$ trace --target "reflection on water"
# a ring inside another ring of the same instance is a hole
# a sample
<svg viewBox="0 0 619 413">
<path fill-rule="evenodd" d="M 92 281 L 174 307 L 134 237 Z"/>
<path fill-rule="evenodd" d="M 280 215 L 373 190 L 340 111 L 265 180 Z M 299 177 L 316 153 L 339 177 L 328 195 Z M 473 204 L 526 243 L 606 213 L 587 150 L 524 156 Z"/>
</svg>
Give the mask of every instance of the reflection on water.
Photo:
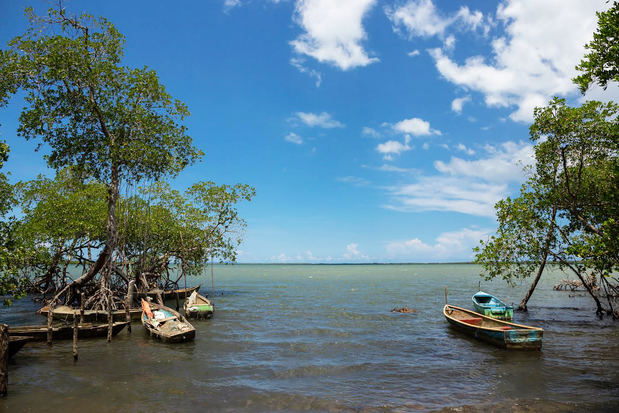
<svg viewBox="0 0 619 413">
<path fill-rule="evenodd" d="M 595 319 L 592 302 L 586 297 L 568 297 L 567 293 L 552 291 L 552 285 L 564 275 L 553 272 L 546 273 L 530 303 L 529 314 L 516 313 L 517 321 L 545 328 L 542 352 L 508 352 L 477 341 L 449 328 L 442 315 L 445 285 L 449 288 L 449 303 L 471 307 L 471 296 L 477 289 L 479 268 L 472 265 L 401 265 L 363 266 L 240 265 L 216 267 L 215 318 L 196 322 L 196 342 L 166 345 L 149 339 L 140 324 L 133 324 L 133 333 L 122 332 L 109 344 L 102 340 L 82 340 L 79 344 L 80 361 L 72 363 L 71 342 L 58 342 L 50 349 L 44 344 L 29 344 L 10 362 L 9 397 L 0 401 L 0 410 L 9 411 L 191 411 L 198 409 L 209 411 L 466 411 L 613 411 L 619 407 L 619 331 L 613 321 Z M 0 320 L 7 323 L 42 323 L 45 319 L 32 313 L 37 306 L 29 300 L 21 300 L 11 309 L 0 309 Z M 528 285 L 512 289 L 499 282 L 482 284 L 484 290 L 494 292 L 509 303 L 518 303 Z M 405 305 L 418 311 L 410 314 L 390 313 L 391 308 Z M 195 284 L 211 285 L 206 279 L 194 279 Z"/>
</svg>

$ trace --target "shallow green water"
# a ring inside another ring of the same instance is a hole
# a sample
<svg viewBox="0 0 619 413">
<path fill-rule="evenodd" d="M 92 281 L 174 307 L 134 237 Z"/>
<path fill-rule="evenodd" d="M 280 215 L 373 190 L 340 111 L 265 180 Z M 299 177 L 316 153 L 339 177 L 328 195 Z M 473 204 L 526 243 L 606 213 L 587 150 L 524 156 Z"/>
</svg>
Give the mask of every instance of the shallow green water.
<svg viewBox="0 0 619 413">
<path fill-rule="evenodd" d="M 471 295 L 477 291 L 479 268 L 473 265 L 247 265 L 215 267 L 215 318 L 194 323 L 198 334 L 194 343 L 170 345 L 158 343 L 146 336 L 141 325 L 133 323 L 133 333 L 121 332 L 110 344 L 100 340 L 82 340 L 79 344 L 80 361 L 72 363 L 71 342 L 58 342 L 50 349 L 44 344 L 29 344 L 10 362 L 9 397 L 0 401 L 0 410 L 7 411 L 302 411 L 476 411 L 487 410 L 528 411 L 616 411 L 619 407 L 619 324 L 595 318 L 593 301 L 586 297 L 571 297 L 565 292 L 552 291 L 552 285 L 565 276 L 555 270 L 546 273 L 530 303 L 529 314 L 516 314 L 516 321 L 545 328 L 543 350 L 539 353 L 508 352 L 474 340 L 451 329 L 443 317 L 444 287 L 448 287 L 450 303 L 471 308 Z M 25 299 L 10 309 L 0 309 L 2 323 L 44 322 L 43 318 L 32 313 L 36 305 Z M 518 303 L 529 285 L 511 288 L 500 282 L 482 283 L 482 290 L 494 293 L 509 303 Z M 210 275 L 189 282 L 202 284 L 202 293 L 210 292 Z M 391 308 L 406 306 L 417 311 L 409 314 L 390 313 Z"/>
</svg>

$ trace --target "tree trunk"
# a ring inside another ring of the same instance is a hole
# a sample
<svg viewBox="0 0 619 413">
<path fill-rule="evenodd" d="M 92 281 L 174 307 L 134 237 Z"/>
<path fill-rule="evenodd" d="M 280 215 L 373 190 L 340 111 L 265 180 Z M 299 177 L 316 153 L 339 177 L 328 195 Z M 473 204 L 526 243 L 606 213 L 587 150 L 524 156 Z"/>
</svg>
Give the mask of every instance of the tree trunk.
<svg viewBox="0 0 619 413">
<path fill-rule="evenodd" d="M 551 222 L 550 227 L 546 236 L 543 255 L 538 271 L 534 280 L 526 295 L 522 301 L 516 311 L 528 311 L 527 304 L 533 293 L 540 279 L 546 264 L 552 238 L 552 235 L 554 228 L 557 208 L 555 204 L 553 207 Z"/>
</svg>

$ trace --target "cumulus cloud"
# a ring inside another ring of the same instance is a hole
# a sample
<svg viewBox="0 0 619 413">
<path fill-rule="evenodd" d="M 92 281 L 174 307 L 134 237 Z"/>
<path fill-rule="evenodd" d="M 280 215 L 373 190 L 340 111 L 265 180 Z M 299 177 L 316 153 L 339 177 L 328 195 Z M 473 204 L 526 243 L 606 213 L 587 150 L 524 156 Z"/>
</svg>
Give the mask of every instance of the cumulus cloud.
<svg viewBox="0 0 619 413">
<path fill-rule="evenodd" d="M 471 97 L 467 95 L 463 97 L 454 99 L 451 104 L 451 108 L 455 113 L 460 114 L 462 111 L 464 103 L 471 101 Z"/>
<path fill-rule="evenodd" d="M 436 211 L 449 211 L 478 216 L 494 217 L 494 204 L 506 195 L 510 184 L 521 183 L 524 179 L 523 167 L 533 164 L 533 147 L 526 143 L 507 142 L 499 146 L 486 146 L 483 158 L 468 160 L 452 156 L 449 162 L 437 161 L 433 164 L 437 172 L 433 175 L 417 175 L 415 182 L 389 187 L 390 201 L 384 206 L 389 209 L 407 212 Z"/>
<path fill-rule="evenodd" d="M 303 144 L 303 140 L 300 136 L 293 132 L 290 132 L 289 134 L 284 137 L 284 139 L 285 141 L 299 145 Z"/>
<path fill-rule="evenodd" d="M 455 26 L 459 29 L 470 30 L 474 30 L 481 26 L 484 18 L 483 14 L 478 11 L 472 12 L 465 6 L 461 7 L 458 12 L 450 16 L 441 15 L 431 0 L 412 0 L 395 7 L 389 6 L 385 7 L 385 12 L 393 24 L 394 31 L 411 39 L 414 37 L 428 37 L 437 36 L 442 37 L 450 26 Z"/>
<path fill-rule="evenodd" d="M 488 106 L 495 107 L 516 107 L 509 117 L 514 121 L 531 122 L 535 106 L 544 106 L 553 95 L 566 96 L 577 91 L 571 80 L 577 73 L 575 67 L 585 53 L 584 45 L 591 40 L 597 21 L 595 11 L 610 7 L 606 3 L 575 0 L 548 0 L 541 2 L 533 0 L 506 0 L 497 7 L 496 19 L 504 28 L 503 34 L 491 39 L 491 57 L 471 56 L 462 63 L 456 62 L 441 49 L 429 50 L 437 69 L 444 78 L 456 85 L 482 93 Z M 414 33 L 430 35 L 442 35 L 417 29 Z M 472 16 L 469 25 L 476 25 L 477 18 Z"/>
<path fill-rule="evenodd" d="M 385 248 L 388 256 L 392 259 L 416 261 L 453 260 L 472 259 L 472 248 L 477 245 L 481 239 L 486 239 L 489 235 L 491 231 L 486 229 L 481 229 L 465 228 L 457 231 L 445 232 L 441 234 L 436 238 L 434 243 L 425 243 L 418 238 L 414 238 L 406 240 L 399 240 L 388 242 Z"/>
<path fill-rule="evenodd" d="M 346 259 L 350 260 L 354 260 L 367 259 L 368 257 L 360 252 L 358 248 L 358 244 L 356 243 L 351 243 L 346 246 L 346 250 L 347 252 L 342 256 Z"/>
<path fill-rule="evenodd" d="M 311 57 L 323 63 L 327 63 L 335 66 L 342 70 L 347 70 L 361 66 L 365 66 L 378 61 L 376 57 L 370 57 L 361 44 L 367 36 L 362 24 L 362 20 L 375 4 L 377 0 L 297 0 L 294 20 L 305 32 L 289 43 L 297 54 Z"/>
<path fill-rule="evenodd" d="M 406 134 L 404 143 L 399 141 L 391 140 L 380 144 L 375 148 L 379 153 L 383 154 L 383 158 L 387 160 L 392 160 L 394 155 L 398 155 L 403 152 L 411 150 L 412 148 L 410 145 L 410 136 Z"/>
<path fill-rule="evenodd" d="M 296 118 L 304 124 L 310 127 L 317 127 L 329 129 L 334 128 L 343 128 L 345 125 L 338 121 L 332 118 L 330 114 L 323 112 L 319 114 L 308 112 L 296 112 Z"/>
<path fill-rule="evenodd" d="M 441 132 L 430 128 L 430 123 L 419 118 L 411 118 L 409 119 L 405 119 L 393 125 L 393 129 L 398 132 L 418 136 L 430 135 L 432 134 L 441 135 Z"/>
<path fill-rule="evenodd" d="M 408 56 L 413 57 L 420 55 L 420 51 L 416 49 L 417 50 L 410 51 L 412 52 L 407 53 Z"/>
</svg>

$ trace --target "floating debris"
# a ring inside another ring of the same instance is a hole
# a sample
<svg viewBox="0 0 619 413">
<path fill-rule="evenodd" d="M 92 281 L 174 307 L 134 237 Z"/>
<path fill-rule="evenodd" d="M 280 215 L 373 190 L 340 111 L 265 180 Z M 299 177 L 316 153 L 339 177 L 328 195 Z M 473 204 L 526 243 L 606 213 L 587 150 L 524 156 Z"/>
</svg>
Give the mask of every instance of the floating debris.
<svg viewBox="0 0 619 413">
<path fill-rule="evenodd" d="M 397 307 L 392 309 L 391 312 L 406 313 L 413 313 L 417 312 L 417 310 L 408 308 L 406 305 L 405 307 L 397 308 Z"/>
</svg>

